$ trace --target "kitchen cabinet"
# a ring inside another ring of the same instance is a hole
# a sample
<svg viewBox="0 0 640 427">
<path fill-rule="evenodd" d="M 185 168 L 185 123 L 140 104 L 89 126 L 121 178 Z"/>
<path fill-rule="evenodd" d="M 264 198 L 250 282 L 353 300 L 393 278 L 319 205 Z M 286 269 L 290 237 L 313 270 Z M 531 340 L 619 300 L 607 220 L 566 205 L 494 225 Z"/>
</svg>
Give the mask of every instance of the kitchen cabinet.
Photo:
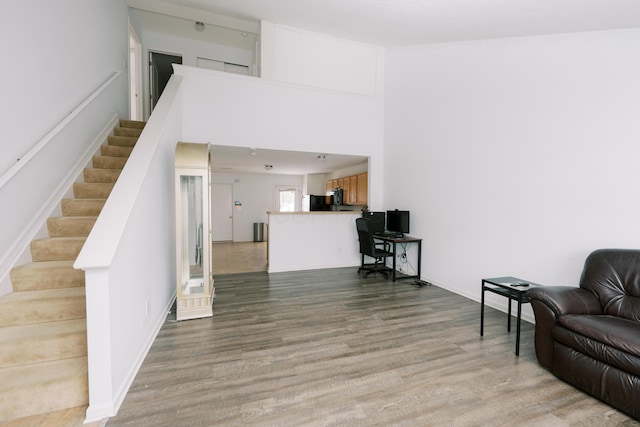
<svg viewBox="0 0 640 427">
<path fill-rule="evenodd" d="M 365 173 L 357 174 L 356 204 L 361 205 L 368 205 L 368 172 L 363 172 Z"/>
<path fill-rule="evenodd" d="M 354 176 L 350 176 L 348 180 L 349 184 L 348 191 L 346 187 L 345 188 L 345 192 L 348 192 L 348 198 L 349 201 L 348 204 L 358 204 L 357 201 L 357 183 L 358 179 L 357 175 L 352 175 Z M 346 178 L 345 181 L 346 183 Z"/>
<path fill-rule="evenodd" d="M 359 174 L 326 181 L 325 186 L 327 192 L 331 192 L 336 188 L 343 188 L 343 203 L 347 205 L 368 205 L 368 172 L 364 172 Z"/>
<path fill-rule="evenodd" d="M 343 204 L 349 205 L 356 201 L 355 200 L 355 199 L 352 200 L 350 196 L 350 177 L 346 177 L 342 179 L 343 199 Z"/>
</svg>

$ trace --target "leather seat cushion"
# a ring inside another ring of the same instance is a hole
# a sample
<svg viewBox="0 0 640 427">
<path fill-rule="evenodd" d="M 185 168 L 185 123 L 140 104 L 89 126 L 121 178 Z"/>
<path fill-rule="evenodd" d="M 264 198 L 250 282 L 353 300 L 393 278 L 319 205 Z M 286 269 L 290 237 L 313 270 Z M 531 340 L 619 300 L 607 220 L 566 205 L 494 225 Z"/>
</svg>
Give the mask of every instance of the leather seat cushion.
<svg viewBox="0 0 640 427">
<path fill-rule="evenodd" d="M 596 359 L 638 376 L 640 376 L 640 323 L 627 319 L 606 315 L 564 315 L 559 317 L 557 326 L 553 327 L 552 334 L 554 340 L 573 348 Z"/>
</svg>

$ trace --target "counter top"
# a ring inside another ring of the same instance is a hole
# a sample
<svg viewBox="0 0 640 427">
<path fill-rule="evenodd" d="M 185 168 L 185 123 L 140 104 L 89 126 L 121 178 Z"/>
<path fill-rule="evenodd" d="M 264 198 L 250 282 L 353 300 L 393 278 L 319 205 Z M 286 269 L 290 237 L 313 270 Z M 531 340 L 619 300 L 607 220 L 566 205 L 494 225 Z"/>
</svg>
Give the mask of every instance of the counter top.
<svg viewBox="0 0 640 427">
<path fill-rule="evenodd" d="M 325 214 L 355 214 L 360 215 L 363 213 L 360 211 L 314 211 L 304 212 L 300 211 L 296 212 L 281 212 L 267 211 L 267 215 L 307 215 L 312 214 L 310 215 Z"/>
</svg>

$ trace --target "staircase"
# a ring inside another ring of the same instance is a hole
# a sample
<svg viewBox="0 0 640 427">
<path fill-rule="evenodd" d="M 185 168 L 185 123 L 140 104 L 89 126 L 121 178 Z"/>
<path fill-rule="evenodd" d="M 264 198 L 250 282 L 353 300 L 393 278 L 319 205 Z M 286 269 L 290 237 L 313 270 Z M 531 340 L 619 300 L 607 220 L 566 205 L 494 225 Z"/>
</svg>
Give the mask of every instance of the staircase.
<svg viewBox="0 0 640 427">
<path fill-rule="evenodd" d="M 108 145 L 101 146 L 101 155 L 93 157 L 93 168 L 84 169 L 84 182 L 74 184 L 73 190 L 74 198 L 61 200 L 62 217 L 48 219 L 47 225 L 49 237 L 32 241 L 30 248 L 33 262 L 13 268 L 10 276 L 14 292 L 0 298 L 0 423 L 11 421 L 12 425 L 45 425 L 34 419 L 33 415 L 63 411 L 67 408 L 82 407 L 82 414 L 88 405 L 87 350 L 84 272 L 73 268 L 73 264 L 144 127 L 144 122 L 121 120 L 113 135 L 108 137 Z M 61 425 L 47 416 L 46 425 Z"/>
</svg>

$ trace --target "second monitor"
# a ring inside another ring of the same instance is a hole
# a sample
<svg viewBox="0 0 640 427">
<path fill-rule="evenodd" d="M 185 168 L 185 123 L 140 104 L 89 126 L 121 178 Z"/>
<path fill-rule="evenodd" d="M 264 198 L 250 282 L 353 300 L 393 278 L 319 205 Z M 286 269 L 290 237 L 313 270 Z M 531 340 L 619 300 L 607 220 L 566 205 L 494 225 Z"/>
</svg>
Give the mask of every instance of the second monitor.
<svg viewBox="0 0 640 427">
<path fill-rule="evenodd" d="M 402 235 L 410 233 L 410 211 L 406 210 L 399 210 L 388 210 L 386 213 L 386 230 L 390 232 L 400 233 Z"/>
</svg>

